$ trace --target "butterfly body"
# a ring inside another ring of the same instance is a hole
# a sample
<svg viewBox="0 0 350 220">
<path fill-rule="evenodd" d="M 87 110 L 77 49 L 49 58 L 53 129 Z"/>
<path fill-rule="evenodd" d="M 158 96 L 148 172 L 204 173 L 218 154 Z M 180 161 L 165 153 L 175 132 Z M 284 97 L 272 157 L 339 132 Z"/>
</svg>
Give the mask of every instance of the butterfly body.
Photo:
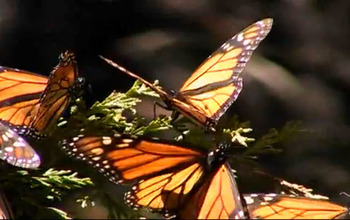
<svg viewBox="0 0 350 220">
<path fill-rule="evenodd" d="M 225 43 L 202 63 L 184 83 L 177 94 L 170 94 L 161 88 L 155 86 L 151 83 L 136 74 L 129 71 L 112 61 L 101 56 L 106 62 L 132 77 L 141 81 L 159 94 L 160 98 L 164 101 L 168 108 L 177 111 L 190 118 L 197 124 L 203 126 L 208 131 L 215 132 L 215 127 L 220 118 L 237 98 L 242 89 L 242 80 L 240 74 L 254 51 L 262 40 L 264 39 L 271 29 L 273 20 L 268 18 L 257 22 L 251 25 L 234 36 Z"/>
</svg>

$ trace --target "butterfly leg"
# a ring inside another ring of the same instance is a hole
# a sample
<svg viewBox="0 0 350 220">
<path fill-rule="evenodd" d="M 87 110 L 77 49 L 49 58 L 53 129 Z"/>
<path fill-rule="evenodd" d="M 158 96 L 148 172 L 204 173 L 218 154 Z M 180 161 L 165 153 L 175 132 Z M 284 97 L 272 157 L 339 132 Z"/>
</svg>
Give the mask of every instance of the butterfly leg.
<svg viewBox="0 0 350 220">
<path fill-rule="evenodd" d="M 174 122 L 179 118 L 180 114 L 178 111 L 174 111 L 174 109 L 172 112 L 170 124 L 172 125 L 175 130 L 181 134 L 182 138 L 184 138 L 184 131 L 189 130 L 186 128 L 182 128 L 175 126 L 174 127 Z M 172 109 L 168 107 L 168 105 L 160 103 L 156 101 L 154 101 L 153 109 L 154 117 L 155 120 L 156 116 L 156 106 L 159 106 L 164 109 L 168 110 L 172 110 Z"/>
<path fill-rule="evenodd" d="M 173 111 L 171 116 L 172 120 L 171 119 L 171 124 L 173 124 L 175 120 L 176 121 L 179 117 L 180 113 L 177 111 Z"/>
<path fill-rule="evenodd" d="M 153 109 L 154 117 L 153 119 L 157 118 L 156 117 L 156 106 L 158 106 L 164 109 L 169 110 L 170 110 L 168 106 L 164 104 L 162 104 L 156 101 L 154 101 Z"/>
<path fill-rule="evenodd" d="M 189 129 L 185 127 L 187 126 L 176 126 L 175 123 L 176 120 L 179 119 L 180 113 L 177 111 L 173 111 L 171 117 L 172 118 L 171 122 L 170 122 L 175 131 L 176 131 L 181 134 L 180 135 L 181 139 L 184 139 L 185 137 L 185 132 L 189 130 Z"/>
<path fill-rule="evenodd" d="M 247 203 L 245 199 L 244 198 L 243 194 L 239 193 L 240 199 L 240 200 L 242 204 L 244 215 L 246 219 L 251 219 L 249 212 Z"/>
<path fill-rule="evenodd" d="M 205 124 L 205 131 L 208 133 L 215 133 L 216 131 L 215 126 L 216 128 L 216 123 L 214 121 L 208 120 Z"/>
</svg>

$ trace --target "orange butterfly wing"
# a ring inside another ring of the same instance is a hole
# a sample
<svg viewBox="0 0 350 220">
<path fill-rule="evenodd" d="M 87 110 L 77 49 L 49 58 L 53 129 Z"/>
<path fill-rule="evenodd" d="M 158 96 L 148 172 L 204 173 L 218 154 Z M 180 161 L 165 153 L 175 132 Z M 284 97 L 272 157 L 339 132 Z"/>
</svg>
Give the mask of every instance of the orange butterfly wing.
<svg viewBox="0 0 350 220">
<path fill-rule="evenodd" d="M 132 77 L 139 80 L 158 93 L 168 107 L 172 109 L 177 110 L 187 117 L 191 118 L 196 124 L 205 126 L 207 130 L 215 131 L 214 127 L 219 119 L 225 112 L 228 108 L 237 98 L 242 88 L 242 79 L 238 76 L 249 60 L 252 53 L 269 32 L 273 23 L 273 19 L 264 19 L 248 27 L 236 35 L 225 43 L 199 66 L 189 79 L 187 79 L 176 96 L 168 93 L 162 89 L 155 86 L 136 74 L 131 72 L 110 60 L 100 56 L 106 62 Z"/>
<path fill-rule="evenodd" d="M 249 195 L 244 195 L 248 208 L 250 218 L 269 219 L 332 219 L 339 218 L 347 212 L 347 208 L 330 202 L 326 200 L 313 199 L 305 197 L 294 197 L 286 195 L 268 194 L 253 194 Z"/>
<path fill-rule="evenodd" d="M 20 167 L 27 168 L 37 168 L 40 164 L 40 158 L 32 147 L 22 138 L 18 135 L 13 130 L 1 123 L 0 124 L 0 159 L 4 160 L 10 164 Z"/>
<path fill-rule="evenodd" d="M 190 196 L 190 199 L 186 203 L 186 204 L 179 214 L 180 219 L 240 219 L 244 218 L 243 209 L 240 199 L 240 197 L 235 180 L 228 162 L 219 168 L 212 178 L 208 178 L 200 187 L 195 193 L 196 194 Z"/>
<path fill-rule="evenodd" d="M 116 183 L 129 182 L 136 182 L 131 191 L 125 195 L 126 203 L 134 208 L 147 207 L 154 211 L 161 212 L 167 217 L 175 213 L 179 214 L 181 218 L 219 218 L 223 219 L 235 217 L 244 217 L 239 195 L 235 181 L 228 164 L 219 165 L 224 162 L 220 159 L 212 165 L 207 162 L 218 159 L 215 153 L 207 155 L 205 153 L 164 142 L 127 138 L 117 134 L 114 136 L 86 136 L 82 135 L 61 141 L 62 148 L 70 155 L 89 162 Z M 222 155 L 218 149 L 217 156 Z M 219 166 L 217 170 L 213 170 L 215 166 Z M 208 159 L 209 155 L 214 158 Z"/>
<path fill-rule="evenodd" d="M 38 109 L 37 113 L 30 126 L 40 133 L 45 133 L 49 127 L 57 123 L 58 120 L 70 103 L 71 99 L 71 94 L 73 89 L 75 85 L 75 81 L 78 77 L 78 73 L 74 54 L 67 52 L 60 55 L 60 60 L 59 64 L 55 67 L 51 74 L 45 90 L 40 100 L 40 105 Z"/>
<path fill-rule="evenodd" d="M 204 115 L 202 111 L 200 109 L 196 108 L 193 106 L 174 97 L 173 95 L 168 93 L 161 88 L 160 88 L 156 86 L 139 76 L 134 73 L 131 72 L 113 61 L 103 57 L 104 56 L 99 56 L 109 64 L 125 73 L 134 78 L 140 81 L 144 84 L 151 88 L 154 92 L 155 91 L 166 104 L 169 109 L 177 110 L 181 112 L 184 116 L 188 117 L 193 120 L 195 124 L 201 125 L 210 126 L 210 122 L 208 125 L 207 123 L 208 119 L 206 115 Z M 214 127 L 209 130 L 215 131 Z"/>
<path fill-rule="evenodd" d="M 114 136 L 85 136 L 87 137 L 81 136 L 76 137 L 71 140 L 64 140 L 62 144 L 64 149 L 70 154 L 84 160 L 87 160 L 95 166 L 99 167 L 103 173 L 110 177 L 112 181 L 119 183 L 124 182 L 131 182 L 135 180 L 140 180 L 159 173 L 174 167 L 181 166 L 187 163 L 195 163 L 200 158 L 206 158 L 200 152 L 166 143 L 128 138 L 122 138 L 118 133 Z"/>
<path fill-rule="evenodd" d="M 187 166 L 182 169 L 177 169 L 157 176 L 151 177 L 141 181 L 134 186 L 132 191 L 128 192 L 125 197 L 126 203 L 132 207 L 138 208 L 143 207 L 148 207 L 154 211 L 161 212 L 164 214 L 176 212 L 182 205 L 186 200 L 188 195 L 204 174 L 204 171 L 201 165 L 197 163 Z"/>
<path fill-rule="evenodd" d="M 38 75 L 33 73 L 15 69 L 4 67 L 0 67 L 0 120 L 5 121 L 10 124 L 17 126 L 29 126 L 38 110 L 40 97 L 46 86 L 48 81 L 47 77 Z"/>
<path fill-rule="evenodd" d="M 181 88 L 177 96 L 181 100 L 197 108 L 208 118 L 212 119 L 215 123 L 227 109 L 237 98 L 242 88 L 242 79 L 238 76 L 249 60 L 253 52 L 259 44 L 267 35 L 271 29 L 273 21 L 272 19 L 264 19 L 253 24 L 237 34 L 225 43 L 199 66 L 189 79 L 188 78 Z"/>
<path fill-rule="evenodd" d="M 206 162 L 206 155 L 201 152 L 167 143 L 126 138 L 117 137 L 77 137 L 70 140 L 64 140 L 62 144 L 63 148 L 71 155 L 78 157 L 78 159 L 87 160 L 113 181 L 118 183 L 138 181 L 133 190 L 126 195 L 126 200 L 128 204 L 134 207 L 148 207 L 156 211 L 164 212 L 177 209 L 184 201 L 185 197 L 203 175 L 203 168 L 202 164 Z"/>
</svg>

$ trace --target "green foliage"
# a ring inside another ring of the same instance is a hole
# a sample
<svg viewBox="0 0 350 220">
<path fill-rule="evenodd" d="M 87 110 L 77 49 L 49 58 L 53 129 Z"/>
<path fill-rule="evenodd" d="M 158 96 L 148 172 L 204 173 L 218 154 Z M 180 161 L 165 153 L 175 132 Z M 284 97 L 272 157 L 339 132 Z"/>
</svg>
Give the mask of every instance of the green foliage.
<svg viewBox="0 0 350 220">
<path fill-rule="evenodd" d="M 290 139 L 291 138 L 296 134 L 300 132 L 301 126 L 301 122 L 290 121 L 285 124 L 280 131 L 274 128 L 270 129 L 267 134 L 266 134 L 261 137 L 247 149 L 244 154 L 246 156 L 254 156 L 262 154 L 266 154 L 277 153 L 281 152 L 281 149 L 274 147 L 275 144 L 282 143 Z"/>
<path fill-rule="evenodd" d="M 136 81 L 132 87 L 125 93 L 113 91 L 106 99 L 101 102 L 97 102 L 89 109 L 85 109 L 85 105 L 78 106 L 72 117 L 68 123 L 73 124 L 77 124 L 77 119 L 81 123 L 83 128 L 89 127 L 93 127 L 99 124 L 103 127 L 108 127 L 127 134 L 143 135 L 145 133 L 150 133 L 168 129 L 172 127 L 170 123 L 171 119 L 170 117 L 162 117 L 156 118 L 152 121 L 148 121 L 143 117 L 137 114 L 136 108 L 137 104 L 141 102 L 140 96 L 160 97 L 153 91 L 140 82 Z"/>
<path fill-rule="evenodd" d="M 67 195 L 74 193 L 79 195 L 75 202 L 82 212 L 88 207 L 93 207 L 98 200 L 108 211 L 108 217 L 115 218 L 137 218 L 141 216 L 152 218 L 160 217 L 156 214 L 153 214 L 144 210 L 134 211 L 125 206 L 122 195 L 125 189 L 116 188 L 117 195 L 111 194 L 109 190 L 101 184 L 95 174 L 88 171 L 83 172 L 85 165 L 75 170 L 90 177 L 79 178 L 78 173 L 67 170 L 59 170 L 52 168 L 45 171 L 40 169 L 29 171 L 18 170 L 11 167 L 4 171 L 5 175 L 0 176 L 0 188 L 10 194 L 14 193 L 22 198 L 21 201 L 11 200 L 11 205 L 24 208 L 16 208 L 16 216 L 44 217 L 49 218 L 68 219 L 70 215 L 55 206 L 58 202 L 63 202 Z M 157 99 L 159 96 L 137 80 L 130 90 L 124 93 L 114 91 L 103 101 L 95 103 L 90 109 L 86 109 L 83 100 L 77 100 L 76 105 L 71 108 L 71 117 L 66 121 L 60 122 L 58 127 L 53 131 L 53 135 L 49 138 L 49 142 L 55 143 L 65 137 L 69 137 L 78 133 L 82 129 L 93 134 L 120 132 L 126 134 L 137 136 L 151 135 L 158 138 L 170 137 L 166 132 L 170 132 L 171 139 L 191 145 L 206 148 L 211 148 L 215 147 L 212 136 L 207 134 L 200 127 L 193 127 L 193 129 L 184 129 L 179 133 L 180 128 L 175 130 L 171 121 L 171 117 L 160 116 L 153 119 L 147 119 L 137 113 L 137 106 L 141 101 L 140 96 L 149 96 Z M 236 116 L 229 120 L 229 128 L 223 128 L 216 136 L 215 140 L 219 142 L 225 140 L 242 146 L 243 151 L 237 157 L 252 158 L 264 154 L 281 152 L 278 145 L 292 136 L 299 131 L 300 123 L 288 123 L 279 131 L 272 129 L 266 134 L 259 138 L 245 137 L 253 135 L 249 122 L 240 122 Z M 52 164 L 60 167 L 64 162 L 64 167 L 75 169 L 74 161 L 63 158 Z M 94 185 L 94 193 L 79 192 L 83 189 L 91 188 Z M 57 146 L 46 146 L 45 148 Z M 108 182 L 106 178 L 102 181 Z"/>
<path fill-rule="evenodd" d="M 62 201 L 64 197 L 71 191 L 75 191 L 84 187 L 94 186 L 89 177 L 81 178 L 77 177 L 78 174 L 68 170 L 60 170 L 50 169 L 46 171 L 38 170 L 19 170 L 11 167 L 0 177 L 1 189 L 11 195 L 20 195 L 20 197 L 10 197 L 11 204 L 16 207 L 15 212 L 15 217 L 24 217 L 21 215 L 30 215 L 35 216 L 38 218 L 46 218 L 69 219 L 68 214 L 61 210 L 50 206 L 57 202 Z"/>
<path fill-rule="evenodd" d="M 228 134 L 232 137 L 231 140 L 232 143 L 237 142 L 242 145 L 246 147 L 248 147 L 248 146 L 247 142 L 251 142 L 256 140 L 253 138 L 249 138 L 241 135 L 244 134 L 251 132 L 253 130 L 250 128 L 243 128 L 241 127 L 235 130 L 225 129 L 224 128 L 223 132 Z"/>
<path fill-rule="evenodd" d="M 41 187 L 45 188 L 48 193 L 47 198 L 52 200 L 56 199 L 61 200 L 61 196 L 65 191 L 77 189 L 88 186 L 92 186 L 93 184 L 89 178 L 78 178 L 77 173 L 73 173 L 69 170 L 59 170 L 49 169 L 44 173 L 40 176 L 33 176 L 32 179 L 34 180 L 32 184 L 32 188 Z"/>
</svg>

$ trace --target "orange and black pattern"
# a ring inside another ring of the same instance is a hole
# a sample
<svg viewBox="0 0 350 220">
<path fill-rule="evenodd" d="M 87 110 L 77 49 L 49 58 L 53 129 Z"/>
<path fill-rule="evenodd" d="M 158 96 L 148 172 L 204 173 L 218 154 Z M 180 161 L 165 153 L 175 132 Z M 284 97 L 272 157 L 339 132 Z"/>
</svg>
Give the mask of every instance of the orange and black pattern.
<svg viewBox="0 0 350 220">
<path fill-rule="evenodd" d="M 146 207 L 158 212 L 160 212 L 167 216 L 175 214 L 184 218 L 191 218 L 194 216 L 216 217 L 225 219 L 233 216 L 239 216 L 243 215 L 242 208 L 239 200 L 238 191 L 232 172 L 228 164 L 226 164 L 222 152 L 224 147 L 220 147 L 215 151 L 208 153 L 160 141 L 127 138 L 117 134 L 114 136 L 86 136 L 82 135 L 69 139 L 63 140 L 61 144 L 64 150 L 70 155 L 82 160 L 86 161 L 110 178 L 111 181 L 118 183 L 129 183 L 136 182 L 131 191 L 126 194 L 125 199 L 127 203 L 134 208 Z M 192 198 L 201 198 L 201 206 L 195 206 L 194 202 L 189 202 Z M 227 188 L 228 186 L 230 190 L 224 192 L 221 190 L 217 191 L 215 190 Z M 181 212 L 182 209 L 191 210 L 189 213 Z M 212 199 L 212 195 L 219 196 L 219 199 Z M 225 199 L 224 203 L 221 199 Z"/>
<path fill-rule="evenodd" d="M 13 69 L 5 67 L 0 67 L 0 121 L 11 127 L 20 134 L 39 136 L 44 135 L 48 132 L 50 127 L 57 123 L 58 119 L 62 115 L 81 86 L 74 54 L 67 52 L 60 55 L 58 64 L 51 73 L 49 78 L 21 70 Z"/>
<path fill-rule="evenodd" d="M 248 27 L 233 37 L 225 43 L 199 66 L 194 72 L 189 79 L 186 80 L 179 92 L 174 95 L 166 92 L 162 89 L 155 86 L 139 76 L 129 71 L 112 61 L 102 57 L 106 62 L 142 82 L 159 94 L 169 109 L 175 110 L 192 119 L 196 123 L 203 126 L 209 131 L 215 131 L 215 126 L 220 118 L 237 98 L 243 86 L 242 79 L 239 75 L 249 60 L 253 52 L 270 31 L 272 26 L 273 20 L 269 18 L 257 22 Z"/>
<path fill-rule="evenodd" d="M 186 81 L 180 89 L 177 98 L 190 104 L 200 110 L 205 115 L 215 121 L 217 121 L 227 109 L 237 98 L 242 88 L 242 79 L 239 75 L 249 60 L 253 52 L 270 31 L 272 26 L 273 20 L 271 19 L 264 19 L 253 24 L 242 31 L 223 44 L 222 46 L 203 62 Z"/>
<path fill-rule="evenodd" d="M 250 218 L 267 219 L 341 219 L 346 217 L 348 210 L 347 208 L 331 202 L 327 200 L 319 199 L 313 199 L 305 197 L 297 197 L 289 195 L 275 194 L 245 194 L 244 196 L 247 206 L 249 212 Z"/>
<path fill-rule="evenodd" d="M 72 99 L 72 95 L 75 91 L 76 81 L 78 78 L 78 72 L 75 57 L 75 55 L 67 51 L 61 54 L 59 58 L 59 64 L 55 67 L 50 76 L 47 86 L 40 99 L 40 105 L 35 116 L 30 125 L 30 128 L 34 129 L 40 133 L 45 133 L 52 125 L 56 124 L 59 118 L 64 112 L 69 105 Z"/>
<path fill-rule="evenodd" d="M 33 73 L 21 70 L 10 68 L 0 66 L 0 120 L 4 121 L 11 125 L 28 127 L 33 120 L 37 112 L 39 105 L 40 98 L 47 85 L 48 80 L 47 77 L 38 75 Z"/>
<path fill-rule="evenodd" d="M 216 172 L 213 173 L 211 178 L 205 179 L 198 189 L 193 189 L 194 193 L 190 196 L 188 200 L 180 211 L 179 210 L 178 217 L 181 219 L 241 219 L 245 217 L 243 212 L 243 208 L 240 199 L 240 197 L 235 180 L 230 167 L 228 163 L 224 163 Z"/>
</svg>

